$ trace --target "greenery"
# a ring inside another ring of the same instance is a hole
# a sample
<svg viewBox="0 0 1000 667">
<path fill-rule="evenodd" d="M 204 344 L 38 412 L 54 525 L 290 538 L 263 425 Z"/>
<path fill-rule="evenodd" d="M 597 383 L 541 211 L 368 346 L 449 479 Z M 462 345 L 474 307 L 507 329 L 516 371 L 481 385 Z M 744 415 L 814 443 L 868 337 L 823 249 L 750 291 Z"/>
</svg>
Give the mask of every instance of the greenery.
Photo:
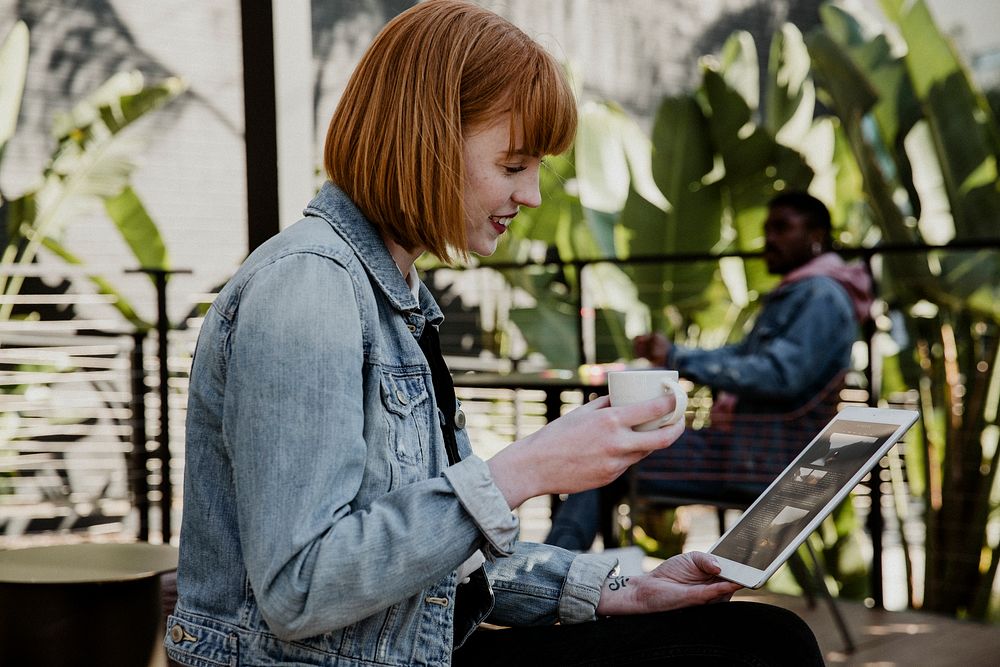
<svg viewBox="0 0 1000 667">
<path fill-rule="evenodd" d="M 546 202 L 512 230 L 518 236 L 498 259 L 505 261 L 555 256 L 563 260 L 613 258 L 620 267 L 581 288 L 579 270 L 506 273 L 515 287 L 532 297 L 543 318 L 511 317 L 531 348 L 545 355 L 554 366 L 571 366 L 581 361 L 565 349 L 578 317 L 568 298 L 592 305 L 613 343 L 595 351 L 598 361 L 629 357 L 626 325 L 662 330 L 687 343 L 711 346 L 739 337 L 758 300 L 774 283 L 760 262 L 735 258 L 701 263 L 629 264 L 629 260 L 661 254 L 748 252 L 762 248 L 761 224 L 768 199 L 781 189 L 807 189 L 832 207 L 837 238 L 843 245 L 995 243 L 998 237 L 1000 132 L 994 111 L 921 1 L 881 0 L 896 37 L 862 13 L 829 3 L 822 8 L 822 26 L 805 37 L 792 25 L 783 26 L 772 41 L 763 90 L 752 37 L 734 33 L 719 55 L 701 59 L 702 82 L 696 90 L 663 99 L 649 138 L 613 103 L 584 104 L 574 152 L 552 163 L 542 182 Z M 912 605 L 976 619 L 987 617 L 1000 557 L 1000 546 L 987 528 L 998 521 L 998 356 L 1000 339 L 1000 252 L 974 248 L 880 254 L 876 263 L 883 307 L 873 353 L 884 364 L 882 396 L 907 389 L 918 393 L 923 417 L 905 454 L 909 492 L 922 501 L 927 531 L 923 599 L 910 590 Z M 827 564 L 847 590 L 859 595 L 855 519 L 844 509 L 821 533 Z M 908 505 L 901 470 L 894 460 L 894 488 L 901 513 Z M 604 292 L 587 293 L 600 283 Z"/>
<path fill-rule="evenodd" d="M 34 262 L 43 247 L 68 264 L 83 263 L 61 241 L 67 225 L 101 205 L 138 262 L 144 268 L 169 269 L 169 259 L 159 231 L 129 181 L 143 143 L 126 130 L 147 114 L 173 99 L 185 89 L 181 81 L 173 78 L 148 86 L 139 72 L 117 73 L 68 112 L 57 116 L 52 130 L 57 145 L 33 188 L 13 198 L 0 192 L 0 294 L 8 298 L 20 292 L 24 277 L 10 268 Z M 27 70 L 30 37 L 24 22 L 17 22 L 0 49 L 0 160 L 15 131 Z M 96 274 L 91 278 L 100 293 L 114 296 L 116 309 L 139 330 L 152 327 L 138 316 L 134 308 L 107 279 Z M 0 320 L 11 319 L 13 306 L 11 299 L 0 304 Z"/>
<path fill-rule="evenodd" d="M 169 79 L 155 85 L 147 85 L 138 71 L 116 74 L 68 112 L 56 116 L 53 127 L 56 146 L 34 186 L 14 197 L 0 191 L 0 306 L 0 321 L 41 317 L 30 305 L 15 311 L 16 296 L 34 288 L 17 268 L 35 263 L 43 247 L 55 258 L 72 265 L 84 264 L 62 241 L 66 229 L 80 218 L 102 208 L 142 268 L 169 269 L 169 259 L 160 233 L 129 181 L 143 143 L 130 131 L 136 122 L 182 93 L 184 86 L 179 79 Z M 28 69 L 29 31 L 23 22 L 16 23 L 0 47 L 0 162 L 15 133 Z M 138 330 L 149 330 L 153 325 L 143 319 L 108 279 L 95 272 L 88 277 L 99 293 L 113 296 L 112 306 Z M 21 414 L 6 410 L 0 423 L 0 450 L 17 448 L 10 444 L 18 426 Z M 6 470 L 0 476 L 0 494 L 13 492 L 3 478 L 15 474 Z M 5 385 L 0 390 L 6 393 L 25 393 L 26 386 Z M 20 370 L 54 370 L 21 366 Z"/>
</svg>

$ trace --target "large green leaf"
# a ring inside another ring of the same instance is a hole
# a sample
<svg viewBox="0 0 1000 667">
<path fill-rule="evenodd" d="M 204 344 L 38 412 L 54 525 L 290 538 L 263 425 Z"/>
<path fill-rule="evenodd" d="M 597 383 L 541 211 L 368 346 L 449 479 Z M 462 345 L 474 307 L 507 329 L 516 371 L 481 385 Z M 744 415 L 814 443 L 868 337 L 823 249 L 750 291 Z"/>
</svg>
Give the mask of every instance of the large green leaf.
<svg viewBox="0 0 1000 667">
<path fill-rule="evenodd" d="M 813 174 L 803 158 L 795 151 L 779 144 L 764 129 L 753 122 L 749 106 L 736 89 L 730 87 L 721 73 L 708 69 L 704 73 L 702 90 L 710 110 L 710 133 L 725 167 L 725 182 L 730 194 L 730 205 L 737 211 L 765 203 L 781 188 L 806 189 L 811 181 Z"/>
<path fill-rule="evenodd" d="M 0 159 L 2 159 L 4 148 L 15 132 L 26 78 L 29 50 L 29 36 L 28 29 L 23 21 L 17 21 L 0 47 Z"/>
<path fill-rule="evenodd" d="M 808 144 L 806 140 L 812 128 L 815 105 L 815 90 L 810 74 L 810 59 L 801 33 L 794 25 L 785 23 L 772 40 L 768 66 L 768 85 L 765 91 L 766 99 L 764 119 L 764 127 L 779 143 L 803 151 Z"/>
<path fill-rule="evenodd" d="M 599 257 L 613 257 L 617 255 L 614 239 L 614 227 L 618 217 L 625 206 L 630 190 L 634 189 L 659 208 L 667 210 L 669 205 L 653 180 L 651 168 L 651 143 L 635 122 L 616 105 L 589 103 L 582 108 L 575 147 L 576 169 L 580 200 L 584 210 L 586 222 L 597 245 Z"/>
<path fill-rule="evenodd" d="M 746 31 L 736 31 L 726 40 L 721 51 L 718 68 L 711 57 L 705 59 L 705 66 L 712 69 L 716 69 L 721 72 L 726 82 L 745 102 L 751 111 L 755 111 L 759 108 L 760 90 L 760 74 L 755 42 L 751 34 Z"/>
<path fill-rule="evenodd" d="M 848 47 L 835 41 L 835 35 L 850 40 L 863 32 L 856 22 L 847 21 L 844 14 L 824 12 L 824 21 L 836 19 L 835 27 L 813 32 L 807 40 L 815 75 L 826 103 L 839 117 L 846 138 L 861 175 L 869 206 L 885 240 L 895 243 L 916 243 L 920 241 L 914 221 L 908 219 L 895 200 L 895 194 L 900 188 L 894 154 L 885 144 L 884 137 L 872 111 L 879 99 L 878 93 L 870 78 L 848 51 Z M 926 263 L 897 255 L 890 255 L 885 258 L 888 279 L 882 284 L 882 296 L 891 302 L 900 299 L 911 302 L 923 298 L 935 290 L 935 281 Z"/>
<path fill-rule="evenodd" d="M 583 206 L 601 212 L 616 214 L 622 209 L 628 194 L 630 179 L 626 153 L 622 144 L 623 136 L 622 124 L 627 120 L 622 112 L 608 105 L 591 102 L 581 106 L 575 145 L 575 162 L 581 202 Z"/>
<path fill-rule="evenodd" d="M 709 135 L 709 123 L 697 101 L 690 94 L 664 98 L 657 112 L 652 133 L 652 174 L 656 185 L 673 207 L 678 201 L 700 189 L 703 181 L 714 169 L 715 150 Z"/>
<path fill-rule="evenodd" d="M 142 142 L 123 131 L 143 115 L 177 96 L 185 88 L 179 79 L 169 79 L 154 86 L 145 86 L 141 75 L 137 72 L 115 75 L 84 101 L 75 106 L 72 111 L 57 118 L 55 132 L 59 143 L 45 170 L 44 181 L 33 194 L 34 208 L 22 208 L 22 213 L 31 212 L 32 218 L 21 215 L 17 223 L 10 226 L 11 236 L 0 260 L 0 270 L 16 262 L 31 263 L 45 239 L 59 239 L 63 227 L 97 207 L 101 200 L 118 198 L 128 185 Z M 7 294 L 17 293 L 22 282 L 21 276 L 13 276 L 8 280 L 0 274 L 0 292 Z"/>
<path fill-rule="evenodd" d="M 996 186 L 998 179 L 996 159 L 1000 152 L 997 121 L 984 96 L 974 85 L 951 43 L 942 34 L 933 20 L 924 1 L 917 0 L 904 4 L 896 0 L 880 0 L 889 16 L 897 17 L 899 29 L 908 44 L 920 46 L 909 48 L 904 58 L 914 88 L 930 126 L 940 162 L 945 187 L 949 193 L 958 238 L 995 238 L 1000 212 L 1000 191 Z"/>
<path fill-rule="evenodd" d="M 533 307 L 511 309 L 509 314 L 511 322 L 519 329 L 527 344 L 530 351 L 541 353 L 553 368 L 575 369 L 582 363 L 577 350 L 576 342 L 579 338 L 578 328 L 579 314 L 572 302 L 552 290 L 536 289 L 537 301 Z"/>
<path fill-rule="evenodd" d="M 856 123 L 872 109 L 878 100 L 878 93 L 859 65 L 854 62 L 847 51 L 833 37 L 834 31 L 818 30 L 810 34 L 806 40 L 811 59 L 814 74 L 822 84 L 820 94 L 822 101 L 836 113 L 846 124 L 850 121 Z"/>
<path fill-rule="evenodd" d="M 718 182 L 710 181 L 715 165 L 714 150 L 708 130 L 708 120 L 693 96 L 666 97 L 659 108 L 653 130 L 652 149 L 652 176 L 658 188 L 670 203 L 669 212 L 653 204 L 633 188 L 620 218 L 630 257 L 641 257 L 645 255 L 707 252 L 719 246 L 722 231 L 722 199 Z M 713 263 L 691 264 L 633 264 L 628 271 L 636 282 L 640 298 L 649 308 L 654 329 L 661 330 L 666 326 L 667 308 L 676 308 L 687 318 L 704 303 L 704 292 L 714 279 L 716 268 Z"/>
<path fill-rule="evenodd" d="M 887 37 L 872 19 L 861 10 L 856 8 L 849 11 L 839 5 L 828 3 L 820 7 L 825 33 L 817 33 L 817 38 L 827 37 L 833 40 L 841 51 L 840 57 L 846 57 L 859 72 L 864 72 L 865 85 L 873 94 L 873 112 L 881 134 L 889 148 L 898 148 L 911 127 L 920 118 L 921 112 L 903 60 L 894 53 Z M 853 92 L 848 89 L 841 89 L 833 96 L 838 100 L 850 100 Z M 809 47 L 811 51 L 822 46 L 818 43 Z M 851 104 L 855 109 L 863 106 Z"/>
<path fill-rule="evenodd" d="M 166 249 L 158 229 L 132 187 L 128 185 L 119 195 L 105 199 L 105 208 L 142 268 L 169 269 L 169 262 Z"/>
</svg>

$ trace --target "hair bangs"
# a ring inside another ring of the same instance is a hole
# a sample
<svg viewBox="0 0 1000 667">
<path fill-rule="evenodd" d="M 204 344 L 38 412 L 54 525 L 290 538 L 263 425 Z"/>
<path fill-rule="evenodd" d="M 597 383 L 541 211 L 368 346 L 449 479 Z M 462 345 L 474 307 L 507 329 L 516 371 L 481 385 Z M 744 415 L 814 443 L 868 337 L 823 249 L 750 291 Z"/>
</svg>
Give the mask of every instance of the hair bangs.
<svg viewBox="0 0 1000 667">
<path fill-rule="evenodd" d="M 569 149 L 575 137 L 577 122 L 576 100 L 572 91 L 559 67 L 547 54 L 538 53 L 532 70 L 526 80 L 512 91 L 512 143 L 514 130 L 520 128 L 522 135 L 521 146 L 510 146 L 528 155 L 539 156 L 560 154 Z"/>
</svg>

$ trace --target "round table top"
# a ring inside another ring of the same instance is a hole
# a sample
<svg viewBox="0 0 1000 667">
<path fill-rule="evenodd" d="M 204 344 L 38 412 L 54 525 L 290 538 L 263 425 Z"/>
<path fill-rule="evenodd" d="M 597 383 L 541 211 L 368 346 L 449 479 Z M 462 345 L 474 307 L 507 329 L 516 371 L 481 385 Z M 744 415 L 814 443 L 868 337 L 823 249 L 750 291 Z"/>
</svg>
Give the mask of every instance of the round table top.
<svg viewBox="0 0 1000 667">
<path fill-rule="evenodd" d="M 85 544 L 57 545 L 0 551 L 0 583 L 51 584 L 116 582 L 141 579 L 154 576 L 177 569 L 178 550 L 173 546 L 142 543 L 94 543 Z"/>
</svg>

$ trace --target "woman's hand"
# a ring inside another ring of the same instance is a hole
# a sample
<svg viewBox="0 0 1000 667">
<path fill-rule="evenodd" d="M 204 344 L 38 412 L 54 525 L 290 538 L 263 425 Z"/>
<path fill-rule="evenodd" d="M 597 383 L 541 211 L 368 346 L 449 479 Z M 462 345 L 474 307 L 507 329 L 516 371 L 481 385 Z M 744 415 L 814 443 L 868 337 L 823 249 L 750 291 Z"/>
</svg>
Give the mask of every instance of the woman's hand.
<svg viewBox="0 0 1000 667">
<path fill-rule="evenodd" d="M 641 432 L 632 431 L 633 426 L 672 413 L 676 404 L 672 394 L 625 406 L 611 407 L 607 396 L 594 400 L 557 419 L 531 435 L 510 445 L 488 461 L 495 483 L 513 509 L 529 498 L 548 493 L 573 493 L 604 486 L 618 477 L 630 466 L 656 450 L 669 446 L 680 436 L 684 428 L 684 421 L 656 430 Z"/>
<path fill-rule="evenodd" d="M 718 578 L 720 570 L 713 556 L 700 552 L 691 552 L 671 557 L 648 574 L 634 576 L 620 576 L 610 577 L 606 580 L 597 609 L 598 616 L 649 613 L 714 602 L 728 601 L 741 586 Z"/>
</svg>

